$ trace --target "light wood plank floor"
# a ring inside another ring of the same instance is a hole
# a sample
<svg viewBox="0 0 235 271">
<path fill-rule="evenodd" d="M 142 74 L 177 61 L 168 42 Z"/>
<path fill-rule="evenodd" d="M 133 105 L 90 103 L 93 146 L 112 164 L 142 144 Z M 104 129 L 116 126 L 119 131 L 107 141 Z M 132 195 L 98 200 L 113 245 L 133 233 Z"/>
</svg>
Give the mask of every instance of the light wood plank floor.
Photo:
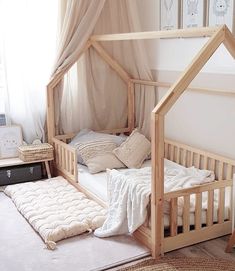
<svg viewBox="0 0 235 271">
<path fill-rule="evenodd" d="M 235 247 L 232 252 L 233 253 L 225 253 L 225 248 L 227 244 L 228 238 L 229 240 L 229 235 L 227 236 L 221 237 L 219 238 L 204 242 L 191 246 L 180 249 L 170 252 L 166 253 L 165 256 L 170 257 L 192 257 L 211 258 L 217 258 L 231 260 L 235 261 Z M 152 257 L 147 257 L 147 258 L 140 260 L 135 261 L 118 267 L 110 269 L 107 270 L 111 271 L 118 271 L 123 268 L 126 267 L 136 264 L 146 259 L 150 259 Z"/>
<path fill-rule="evenodd" d="M 228 238 L 229 240 L 229 235 L 227 236 L 221 237 L 219 238 L 204 242 L 191 246 L 177 250 L 164 254 L 169 257 L 178 257 L 182 256 L 189 257 L 202 257 L 219 258 L 231 260 L 235 260 L 235 249 L 233 249 L 232 253 L 225 253 L 225 248 L 227 244 Z"/>
</svg>

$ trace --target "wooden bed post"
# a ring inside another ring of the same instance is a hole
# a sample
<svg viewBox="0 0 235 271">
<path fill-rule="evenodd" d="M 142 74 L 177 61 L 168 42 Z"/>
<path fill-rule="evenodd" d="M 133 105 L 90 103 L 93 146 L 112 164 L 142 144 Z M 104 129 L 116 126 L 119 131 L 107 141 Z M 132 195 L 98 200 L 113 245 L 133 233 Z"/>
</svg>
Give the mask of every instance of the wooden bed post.
<svg viewBox="0 0 235 271">
<path fill-rule="evenodd" d="M 151 221 L 152 257 L 156 258 L 160 257 L 164 252 L 164 218 L 163 214 L 164 192 L 164 115 L 152 113 L 151 124 L 152 128 L 151 149 L 152 169 L 151 202 Z"/>
<path fill-rule="evenodd" d="M 132 132 L 134 130 L 135 124 L 135 96 L 134 83 L 130 81 L 128 83 L 128 127 L 130 132 Z"/>
<path fill-rule="evenodd" d="M 225 46 L 229 52 L 233 57 L 235 60 L 235 38 L 227 27 L 225 27 L 225 37 L 224 42 L 223 42 Z"/>
<path fill-rule="evenodd" d="M 52 84 L 48 84 L 47 89 L 47 125 L 48 141 L 51 145 L 52 143 L 52 139 L 55 135 L 55 121 L 54 104 L 54 88 L 50 85 Z"/>
</svg>

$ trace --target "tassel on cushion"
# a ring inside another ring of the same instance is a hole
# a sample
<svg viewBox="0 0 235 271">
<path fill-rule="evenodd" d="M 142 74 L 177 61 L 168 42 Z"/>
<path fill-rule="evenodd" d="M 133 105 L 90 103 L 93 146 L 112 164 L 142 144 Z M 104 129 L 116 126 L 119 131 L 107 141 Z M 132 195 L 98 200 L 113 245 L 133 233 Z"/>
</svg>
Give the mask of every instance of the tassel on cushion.
<svg viewBox="0 0 235 271">
<path fill-rule="evenodd" d="M 45 242 L 46 244 L 47 249 L 51 250 L 55 250 L 56 248 L 56 243 L 53 241 L 47 241 Z"/>
</svg>

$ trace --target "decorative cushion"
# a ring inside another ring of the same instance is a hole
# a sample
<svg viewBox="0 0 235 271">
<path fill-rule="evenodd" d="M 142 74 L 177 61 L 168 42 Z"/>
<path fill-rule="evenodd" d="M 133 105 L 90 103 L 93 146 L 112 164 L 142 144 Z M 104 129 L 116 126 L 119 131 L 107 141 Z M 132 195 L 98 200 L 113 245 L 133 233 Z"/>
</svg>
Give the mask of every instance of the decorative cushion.
<svg viewBox="0 0 235 271">
<path fill-rule="evenodd" d="M 87 163 L 84 162 L 78 149 L 78 145 L 82 143 L 89 143 L 97 140 L 101 141 L 104 140 L 104 141 L 108 139 L 109 140 L 113 142 L 118 146 L 123 142 L 124 142 L 126 138 L 127 137 L 123 135 L 119 136 L 102 133 L 95 132 L 91 130 L 87 129 L 83 129 L 75 136 L 69 144 L 70 145 L 76 148 L 77 148 L 77 157 L 78 163 L 86 165 L 85 164 Z"/>
<path fill-rule="evenodd" d="M 118 168 L 122 168 L 126 166 L 111 152 L 118 146 L 118 145 L 111 140 L 102 138 L 101 140 L 96 140 L 88 142 L 80 143 L 76 146 L 78 146 L 78 150 L 84 162 L 88 167 L 90 173 L 97 173 L 101 171 L 105 171 L 107 168 L 111 169 Z"/>
<path fill-rule="evenodd" d="M 135 129 L 127 139 L 126 141 L 122 143 L 119 147 L 113 150 L 113 152 L 117 157 L 120 161 L 121 161 L 129 168 L 140 168 L 144 160 L 147 158 L 151 151 L 151 144 L 149 140 L 136 129 Z"/>
</svg>

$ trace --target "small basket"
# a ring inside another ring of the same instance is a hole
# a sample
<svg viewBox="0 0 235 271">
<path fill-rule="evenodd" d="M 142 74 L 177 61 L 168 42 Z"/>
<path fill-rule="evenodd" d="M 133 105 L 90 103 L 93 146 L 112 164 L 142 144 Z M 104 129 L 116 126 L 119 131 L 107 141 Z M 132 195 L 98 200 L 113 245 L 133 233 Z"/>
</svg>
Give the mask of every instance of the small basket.
<svg viewBox="0 0 235 271">
<path fill-rule="evenodd" d="M 26 162 L 42 160 L 52 160 L 53 158 L 53 146 L 47 143 L 41 143 L 43 144 L 39 144 L 23 145 L 18 147 L 19 158 L 23 161 Z"/>
</svg>

